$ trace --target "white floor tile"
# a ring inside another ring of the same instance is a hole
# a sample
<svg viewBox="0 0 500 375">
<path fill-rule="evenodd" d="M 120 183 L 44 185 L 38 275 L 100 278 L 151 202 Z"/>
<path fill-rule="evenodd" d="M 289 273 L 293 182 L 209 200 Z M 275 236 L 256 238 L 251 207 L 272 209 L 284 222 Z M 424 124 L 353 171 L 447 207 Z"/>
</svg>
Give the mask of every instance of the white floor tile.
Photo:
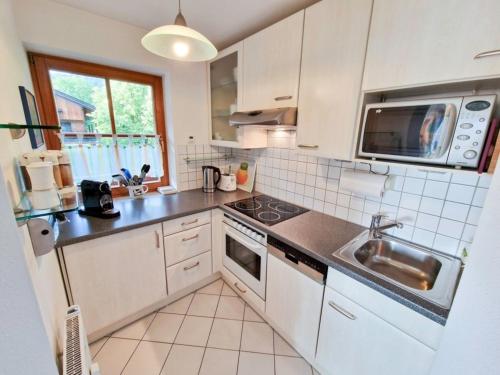
<svg viewBox="0 0 500 375">
<path fill-rule="evenodd" d="M 194 294 L 190 294 L 168 305 L 159 311 L 162 312 L 167 313 L 182 314 L 186 314 L 190 304 L 193 298 Z"/>
<path fill-rule="evenodd" d="M 175 340 L 175 344 L 180 344 L 198 346 L 206 346 L 210 332 L 211 326 L 212 326 L 213 318 L 202 317 L 192 316 L 186 316 L 184 321 Z"/>
<path fill-rule="evenodd" d="M 173 345 L 168 356 L 162 371 L 160 375 L 197 375 L 199 371 L 205 348 L 180 345 Z M 107 373 L 102 375 L 108 375 Z"/>
<path fill-rule="evenodd" d="M 146 332 L 144 336 L 143 340 L 160 342 L 173 343 L 175 338 L 184 318 L 183 315 L 170 314 L 162 313 L 158 313 Z"/>
<path fill-rule="evenodd" d="M 91 356 L 91 358 L 94 358 L 102 348 L 105 343 L 108 339 L 110 337 L 104 337 L 96 341 L 89 345 L 90 352 Z"/>
<path fill-rule="evenodd" d="M 243 328 L 241 346 L 241 350 L 244 351 L 273 354 L 274 353 L 273 346 L 273 331 L 271 327 L 266 323 L 250 322 L 243 322 Z"/>
<path fill-rule="evenodd" d="M 219 302 L 216 314 L 216 317 L 222 318 L 231 319 L 243 320 L 244 312 L 244 308 L 245 304 L 239 297 L 221 296 Z"/>
<path fill-rule="evenodd" d="M 300 358 L 289 357 L 279 356 L 275 356 L 276 365 L 275 363 L 276 369 L 276 375 L 312 375 L 312 368 L 304 359 Z"/>
<path fill-rule="evenodd" d="M 140 341 L 126 339 L 114 338 L 110 338 L 101 349 L 95 358 L 95 361 L 98 362 L 102 374 L 109 375 L 119 375 L 122 371 L 127 363 L 139 342 Z"/>
<path fill-rule="evenodd" d="M 220 295 L 223 285 L 223 281 L 224 280 L 220 279 L 198 290 L 196 293 L 200 293 L 216 295 Z"/>
<path fill-rule="evenodd" d="M 207 346 L 215 348 L 237 350 L 239 350 L 240 346 L 241 337 L 242 329 L 242 321 L 231 320 L 225 319 L 219 319 L 215 318 L 210 334 Z"/>
<path fill-rule="evenodd" d="M 244 319 L 245 321 L 264 322 L 264 320 L 247 304 L 246 303 L 245 308 Z"/>
<path fill-rule="evenodd" d="M 274 345 L 275 355 L 291 356 L 296 357 L 300 357 L 300 356 L 284 339 L 275 332 L 274 333 Z"/>
<path fill-rule="evenodd" d="M 274 375 L 274 356 L 272 355 L 255 353 L 241 352 L 240 353 L 238 368 L 238 375 Z"/>
<path fill-rule="evenodd" d="M 313 368 L 313 375 L 321 375 L 317 370 Z"/>
<path fill-rule="evenodd" d="M 222 290 L 221 295 L 230 296 L 237 296 L 237 294 L 228 284 L 224 283 Z"/>
<path fill-rule="evenodd" d="M 219 299 L 219 295 L 201 294 L 195 294 L 188 311 L 188 315 L 204 316 L 209 317 L 214 317 Z"/>
<path fill-rule="evenodd" d="M 123 375 L 158 375 L 162 368 L 166 359 L 171 346 L 171 344 L 142 341 L 139 345 L 126 366 L 122 374 Z"/>
<path fill-rule="evenodd" d="M 128 325 L 121 329 L 113 333 L 112 336 L 113 337 L 132 339 L 140 340 L 144 335 L 147 329 L 151 323 L 155 316 L 155 313 L 153 313 Z"/>
<path fill-rule="evenodd" d="M 207 348 L 205 352 L 201 368 L 199 375 L 236 375 L 237 373 L 238 360 L 239 354 L 237 351 L 216 349 L 211 348 Z"/>
</svg>

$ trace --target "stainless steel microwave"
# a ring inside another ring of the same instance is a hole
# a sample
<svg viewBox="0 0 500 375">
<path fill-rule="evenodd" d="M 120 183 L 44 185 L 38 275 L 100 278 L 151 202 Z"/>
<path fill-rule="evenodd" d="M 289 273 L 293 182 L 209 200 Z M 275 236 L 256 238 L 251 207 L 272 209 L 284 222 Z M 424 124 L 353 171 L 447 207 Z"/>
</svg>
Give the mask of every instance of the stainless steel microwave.
<svg viewBox="0 0 500 375">
<path fill-rule="evenodd" d="M 496 99 L 496 95 L 488 95 L 407 101 L 378 103 L 366 105 L 359 143 L 358 156 L 378 160 L 389 160 L 473 168 L 478 166 Z"/>
</svg>

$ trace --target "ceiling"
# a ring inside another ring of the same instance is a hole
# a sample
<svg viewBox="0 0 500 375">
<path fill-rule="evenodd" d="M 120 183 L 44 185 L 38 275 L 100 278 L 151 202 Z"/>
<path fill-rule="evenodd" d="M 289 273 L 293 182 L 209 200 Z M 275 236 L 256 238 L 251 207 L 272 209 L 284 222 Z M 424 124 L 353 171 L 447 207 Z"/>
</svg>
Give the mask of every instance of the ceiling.
<svg viewBox="0 0 500 375">
<path fill-rule="evenodd" d="M 218 49 L 224 48 L 284 18 L 293 13 L 314 3 L 319 0 L 181 0 L 182 12 L 186 19 L 189 26 L 200 32 L 210 39 Z M 103 16 L 141 27 L 148 30 L 162 25 L 172 23 L 177 13 L 177 0 L 55 0 L 56 2 L 64 4 Z"/>
</svg>

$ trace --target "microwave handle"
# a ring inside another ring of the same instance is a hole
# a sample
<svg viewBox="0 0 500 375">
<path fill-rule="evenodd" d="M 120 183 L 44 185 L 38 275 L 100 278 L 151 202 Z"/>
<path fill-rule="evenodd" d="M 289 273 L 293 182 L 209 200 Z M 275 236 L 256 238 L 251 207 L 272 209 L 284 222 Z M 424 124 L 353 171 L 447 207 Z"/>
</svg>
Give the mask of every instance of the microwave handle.
<svg viewBox="0 0 500 375">
<path fill-rule="evenodd" d="M 456 127 L 455 126 L 457 122 L 457 109 L 455 104 L 449 104 L 449 105 L 446 111 L 448 112 L 448 116 L 444 116 L 448 118 L 448 123 L 445 125 L 448 127 L 448 131 L 443 141 L 442 154 L 448 152 L 452 142 L 454 135 Z"/>
</svg>

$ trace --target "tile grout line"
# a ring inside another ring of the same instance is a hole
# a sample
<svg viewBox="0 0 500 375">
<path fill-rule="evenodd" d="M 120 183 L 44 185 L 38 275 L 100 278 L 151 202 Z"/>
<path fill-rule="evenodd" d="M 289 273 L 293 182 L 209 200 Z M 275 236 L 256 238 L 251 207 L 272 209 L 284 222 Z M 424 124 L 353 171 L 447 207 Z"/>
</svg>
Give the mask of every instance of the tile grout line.
<svg viewBox="0 0 500 375">
<path fill-rule="evenodd" d="M 239 366 L 241 353 L 241 348 L 243 335 L 244 325 L 244 320 L 247 303 L 247 302 L 242 299 L 242 300 L 244 304 L 243 317 L 242 324 L 242 328 L 240 338 L 240 340 L 238 352 L 238 356 L 236 370 L 236 375 L 238 375 L 239 370 Z"/>
<path fill-rule="evenodd" d="M 153 318 L 148 325 L 145 330 L 143 334 L 139 340 L 138 339 L 138 344 L 137 344 L 129 358 L 125 364 L 121 372 L 119 373 L 122 374 L 125 370 L 125 369 L 136 352 L 140 344 L 143 340 L 142 340 L 144 337 L 147 331 L 156 317 L 158 313 L 158 311 L 156 311 Z M 137 320 L 136 321 L 143 319 L 145 318 L 141 318 Z"/>
<path fill-rule="evenodd" d="M 184 322 L 187 315 L 187 312 L 191 306 L 192 303 L 194 299 L 194 295 L 196 292 L 197 291 L 193 292 L 193 297 L 192 297 L 184 315 L 183 319 L 177 331 L 172 343 L 171 342 L 171 347 L 166 357 L 160 370 L 159 375 L 161 375 L 162 372 L 171 353 L 173 349 L 175 342 L 175 341 Z"/>
<path fill-rule="evenodd" d="M 112 336 L 106 336 L 103 338 L 107 338 L 106 339 L 103 344 L 91 359 L 94 360 L 94 358 L 96 358 L 99 353 L 104 347 L 108 341 L 111 337 Z M 89 346 L 90 348 L 90 345 Z"/>
<path fill-rule="evenodd" d="M 200 374 L 202 367 L 207 348 L 208 343 L 213 327 L 215 321 L 215 317 L 217 312 L 221 297 L 221 294 L 220 295 L 219 293 L 218 298 L 217 305 L 214 313 L 214 317 L 212 318 L 212 322 L 207 339 L 204 347 L 203 354 L 201 359 L 200 366 L 198 370 L 198 375 Z M 221 288 L 220 293 L 222 293 L 222 290 L 224 285 L 224 281 L 222 281 L 222 285 Z"/>
</svg>

